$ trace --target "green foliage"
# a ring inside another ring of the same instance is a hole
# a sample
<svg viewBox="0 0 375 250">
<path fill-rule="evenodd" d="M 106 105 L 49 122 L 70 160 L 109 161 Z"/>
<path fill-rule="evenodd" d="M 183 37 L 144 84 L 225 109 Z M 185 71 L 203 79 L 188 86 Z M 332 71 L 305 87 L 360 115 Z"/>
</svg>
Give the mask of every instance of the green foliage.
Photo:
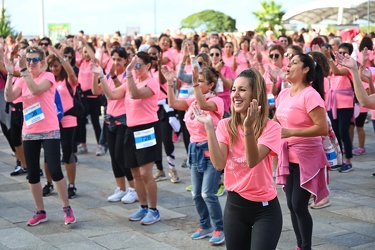
<svg viewBox="0 0 375 250">
<path fill-rule="evenodd" d="M 252 12 L 259 21 L 258 25 L 257 26 L 256 31 L 260 33 L 264 33 L 269 29 L 273 31 L 275 35 L 276 36 L 281 35 L 280 34 L 285 32 L 285 27 L 283 26 L 282 17 L 286 13 L 282 11 L 282 6 L 275 3 L 276 2 L 272 0 L 269 2 L 265 1 L 261 2 L 261 4 L 262 8 L 260 10 Z"/>
<path fill-rule="evenodd" d="M 6 15 L 6 9 L 4 8 L 2 8 L 0 20 L 0 36 L 2 36 L 6 37 L 10 35 L 11 36 L 16 37 L 17 35 L 14 29 L 11 27 L 10 16 Z"/>
<path fill-rule="evenodd" d="M 231 32 L 236 31 L 236 20 L 225 14 L 221 12 L 212 10 L 205 10 L 200 12 L 193 14 L 187 17 L 181 21 L 181 28 L 186 28 L 191 29 L 195 31 L 201 30 L 209 32 L 216 31 Z"/>
<path fill-rule="evenodd" d="M 367 30 L 368 26 L 366 25 L 364 25 L 360 27 L 361 32 L 367 33 L 368 29 Z M 370 25 L 369 28 L 369 32 L 375 32 L 375 25 Z"/>
</svg>

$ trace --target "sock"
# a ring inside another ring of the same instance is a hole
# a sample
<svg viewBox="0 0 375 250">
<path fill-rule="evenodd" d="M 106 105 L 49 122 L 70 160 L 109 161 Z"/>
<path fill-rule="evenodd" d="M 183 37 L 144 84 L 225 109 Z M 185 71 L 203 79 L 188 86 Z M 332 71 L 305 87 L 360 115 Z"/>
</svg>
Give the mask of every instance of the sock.
<svg viewBox="0 0 375 250">
<path fill-rule="evenodd" d="M 168 156 L 167 157 L 168 164 L 170 169 L 174 169 L 175 167 L 175 158 L 174 153 L 170 153 L 172 154 Z"/>
<path fill-rule="evenodd" d="M 157 209 L 155 208 L 148 208 L 154 211 L 157 211 Z"/>
<path fill-rule="evenodd" d="M 141 208 L 146 209 L 148 208 L 148 205 L 141 205 Z"/>
</svg>

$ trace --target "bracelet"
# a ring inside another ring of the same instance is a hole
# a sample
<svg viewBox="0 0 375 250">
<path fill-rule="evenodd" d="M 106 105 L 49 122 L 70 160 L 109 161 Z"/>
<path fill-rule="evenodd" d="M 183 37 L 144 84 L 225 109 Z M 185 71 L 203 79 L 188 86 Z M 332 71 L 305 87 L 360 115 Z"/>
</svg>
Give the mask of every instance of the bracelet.
<svg viewBox="0 0 375 250">
<path fill-rule="evenodd" d="M 99 81 L 104 78 L 104 75 L 100 75 L 98 78 Z"/>
<path fill-rule="evenodd" d="M 245 138 L 246 137 L 250 135 L 253 135 L 253 132 L 248 133 L 244 134 Z"/>
<path fill-rule="evenodd" d="M 174 85 L 173 81 L 172 84 L 167 84 L 167 86 L 169 86 L 173 87 Z"/>
<path fill-rule="evenodd" d="M 13 76 L 13 74 L 9 74 L 8 72 L 7 77 L 8 78 L 12 78 Z"/>
<path fill-rule="evenodd" d="M 27 70 L 27 68 L 25 68 L 27 67 L 23 68 L 19 71 L 22 72 L 28 71 Z"/>
<path fill-rule="evenodd" d="M 330 57 L 329 62 L 332 62 L 334 60 L 331 58 Z"/>
<path fill-rule="evenodd" d="M 59 61 L 62 63 L 67 61 L 66 58 L 63 58 Z"/>
<path fill-rule="evenodd" d="M 126 78 L 132 78 L 133 77 L 131 73 L 130 75 L 127 75 Z"/>
<path fill-rule="evenodd" d="M 21 77 L 26 77 L 30 75 L 28 74 L 25 74 L 21 75 Z"/>
<path fill-rule="evenodd" d="M 113 75 L 115 76 L 111 76 L 111 80 L 112 78 L 113 80 L 117 78 L 117 75 Z"/>
<path fill-rule="evenodd" d="M 259 66 L 263 66 L 263 63 L 258 63 Z"/>
</svg>

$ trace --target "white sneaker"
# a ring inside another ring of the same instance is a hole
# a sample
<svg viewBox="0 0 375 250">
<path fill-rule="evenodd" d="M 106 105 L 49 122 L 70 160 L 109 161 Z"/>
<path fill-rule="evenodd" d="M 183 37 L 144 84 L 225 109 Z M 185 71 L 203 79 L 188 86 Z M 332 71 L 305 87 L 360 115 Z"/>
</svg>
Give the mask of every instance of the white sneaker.
<svg viewBox="0 0 375 250">
<path fill-rule="evenodd" d="M 122 191 L 118 186 L 115 190 L 114 194 L 113 194 L 107 198 L 109 202 L 117 202 L 121 200 L 127 193 L 127 189 L 126 191 Z"/>
<path fill-rule="evenodd" d="M 106 154 L 106 150 L 104 146 L 100 145 L 97 146 L 96 156 L 102 156 Z"/>
<path fill-rule="evenodd" d="M 129 187 L 126 191 L 127 192 L 125 196 L 121 199 L 122 202 L 126 204 L 130 204 L 135 202 L 138 201 L 138 197 L 136 192 L 134 188 Z"/>
</svg>

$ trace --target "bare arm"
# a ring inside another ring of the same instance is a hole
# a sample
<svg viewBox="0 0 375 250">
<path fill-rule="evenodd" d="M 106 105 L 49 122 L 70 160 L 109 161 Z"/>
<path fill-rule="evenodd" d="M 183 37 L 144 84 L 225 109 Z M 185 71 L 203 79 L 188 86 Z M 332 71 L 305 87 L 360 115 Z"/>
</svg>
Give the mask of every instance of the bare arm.
<svg viewBox="0 0 375 250">
<path fill-rule="evenodd" d="M 163 74 L 167 81 L 168 87 L 167 91 L 168 99 L 168 105 L 172 108 L 178 110 L 187 110 L 189 107 L 186 101 L 184 100 L 180 100 L 176 99 L 174 91 L 174 83 L 175 73 L 172 69 L 170 70 L 165 66 L 163 66 L 161 70 Z"/>
</svg>

